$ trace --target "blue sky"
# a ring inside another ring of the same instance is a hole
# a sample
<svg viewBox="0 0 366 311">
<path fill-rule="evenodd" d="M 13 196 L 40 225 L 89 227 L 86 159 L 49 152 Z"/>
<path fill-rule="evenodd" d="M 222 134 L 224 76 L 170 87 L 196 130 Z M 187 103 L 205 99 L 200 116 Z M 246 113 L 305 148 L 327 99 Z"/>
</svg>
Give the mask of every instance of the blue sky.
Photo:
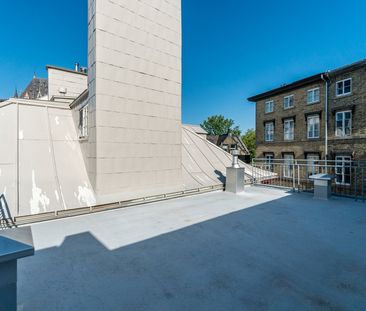
<svg viewBox="0 0 366 311">
<path fill-rule="evenodd" d="M 217 1 L 207 0 L 183 0 L 183 123 L 199 123 L 211 114 L 222 114 L 233 119 L 243 130 L 255 127 L 255 106 L 246 101 L 247 97 L 309 75 L 359 60 L 366 57 L 366 26 L 365 22 L 366 2 L 362 0 L 352 0 L 346 1 L 332 0 L 314 1 L 266 0 L 258 1 L 236 0 Z M 18 0 L 2 4 L 0 15 L 0 99 L 12 96 L 16 85 L 21 91 L 33 76 L 34 72 L 41 77 L 46 77 L 45 64 L 51 64 L 71 68 L 76 61 L 87 64 L 87 0 L 32 0 Z"/>
</svg>

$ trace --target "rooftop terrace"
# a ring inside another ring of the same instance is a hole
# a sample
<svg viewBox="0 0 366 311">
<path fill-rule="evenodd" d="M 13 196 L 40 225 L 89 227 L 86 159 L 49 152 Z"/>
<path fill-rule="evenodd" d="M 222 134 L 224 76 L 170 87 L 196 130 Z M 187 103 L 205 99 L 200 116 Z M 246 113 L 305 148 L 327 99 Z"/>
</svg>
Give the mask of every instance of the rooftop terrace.
<svg viewBox="0 0 366 311">
<path fill-rule="evenodd" d="M 19 261 L 19 273 L 18 294 L 19 310 L 264 310 L 364 310 L 366 306 L 366 205 L 350 199 L 336 197 L 329 201 L 314 201 L 311 194 L 287 192 L 283 190 L 260 187 L 247 187 L 245 193 L 238 196 L 223 192 L 218 192 L 112 211 L 36 224 L 32 226 L 37 255 Z"/>
</svg>

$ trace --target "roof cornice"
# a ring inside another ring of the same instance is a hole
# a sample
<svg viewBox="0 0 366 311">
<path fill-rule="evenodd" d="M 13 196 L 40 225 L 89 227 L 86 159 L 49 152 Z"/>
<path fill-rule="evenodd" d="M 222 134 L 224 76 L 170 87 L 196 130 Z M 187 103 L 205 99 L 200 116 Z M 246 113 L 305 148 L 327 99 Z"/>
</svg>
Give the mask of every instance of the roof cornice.
<svg viewBox="0 0 366 311">
<path fill-rule="evenodd" d="M 52 69 L 66 72 L 70 73 L 77 74 L 85 76 L 89 75 L 88 74 L 83 72 L 73 70 L 61 67 L 54 66 L 50 65 L 46 65 L 46 69 L 49 70 L 47 69 Z"/>
</svg>

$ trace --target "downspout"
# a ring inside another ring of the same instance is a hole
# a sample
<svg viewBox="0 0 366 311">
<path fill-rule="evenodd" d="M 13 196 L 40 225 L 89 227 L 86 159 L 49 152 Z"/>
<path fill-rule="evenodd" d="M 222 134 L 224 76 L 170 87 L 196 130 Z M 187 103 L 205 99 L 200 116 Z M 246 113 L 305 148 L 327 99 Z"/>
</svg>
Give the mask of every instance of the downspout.
<svg viewBox="0 0 366 311">
<path fill-rule="evenodd" d="M 328 152 L 328 110 L 329 104 L 328 106 L 329 96 L 329 75 L 327 74 L 323 74 L 322 73 L 321 78 L 325 83 L 326 88 L 325 91 L 325 134 L 325 142 L 324 140 L 325 148 L 325 164 L 327 168 Z"/>
</svg>

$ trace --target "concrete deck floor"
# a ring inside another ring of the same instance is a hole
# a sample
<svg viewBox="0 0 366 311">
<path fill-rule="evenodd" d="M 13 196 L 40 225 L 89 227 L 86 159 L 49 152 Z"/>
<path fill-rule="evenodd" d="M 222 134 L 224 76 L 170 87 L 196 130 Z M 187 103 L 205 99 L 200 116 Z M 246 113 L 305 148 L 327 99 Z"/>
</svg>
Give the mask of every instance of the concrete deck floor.
<svg viewBox="0 0 366 311">
<path fill-rule="evenodd" d="M 238 196 L 221 192 L 157 203 L 125 209 L 33 225 L 33 233 L 37 251 L 34 257 L 23 259 L 19 262 L 19 279 L 18 288 L 19 310 L 157 310 L 319 310 L 366 310 L 366 204 L 343 198 L 335 198 L 328 202 L 314 201 L 311 195 L 286 193 L 282 190 L 249 186 L 244 194 Z"/>
</svg>

